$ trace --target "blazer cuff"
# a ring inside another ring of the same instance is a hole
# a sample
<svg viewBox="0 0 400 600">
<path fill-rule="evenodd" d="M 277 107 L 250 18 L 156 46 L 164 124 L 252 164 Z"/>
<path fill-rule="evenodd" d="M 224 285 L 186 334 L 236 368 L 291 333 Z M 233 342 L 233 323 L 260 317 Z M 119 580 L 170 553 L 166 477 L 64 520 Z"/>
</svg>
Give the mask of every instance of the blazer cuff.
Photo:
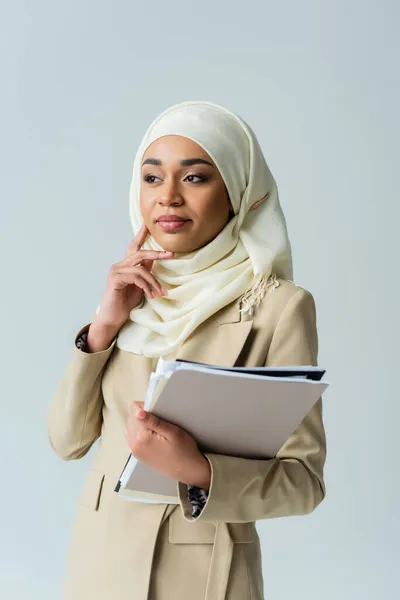
<svg viewBox="0 0 400 600">
<path fill-rule="evenodd" d="M 192 509 L 192 520 L 197 518 L 200 514 L 203 509 L 208 497 L 209 491 L 194 485 L 187 485 L 187 497 L 191 505 Z"/>
<path fill-rule="evenodd" d="M 275 457 L 271 459 L 262 461 L 255 461 L 248 459 L 228 456 L 221 454 L 203 453 L 210 463 L 211 469 L 211 481 L 207 500 L 196 520 L 208 522 L 220 521 L 225 522 L 245 522 L 256 519 L 255 515 L 247 514 L 252 507 L 248 497 L 251 493 L 251 482 L 255 482 L 256 488 L 259 481 L 266 478 L 268 473 L 272 473 L 279 465 L 279 458 Z M 179 481 L 178 489 L 180 502 L 184 518 L 191 521 L 190 514 L 190 504 L 185 497 L 187 486 Z M 257 515 L 257 519 L 262 517 Z"/>
<path fill-rule="evenodd" d="M 191 521 L 198 520 L 208 502 L 209 496 L 211 492 L 211 486 L 209 490 L 203 489 L 196 486 L 188 485 L 179 481 L 177 483 L 177 491 L 183 516 L 186 520 Z M 209 461 L 212 469 L 212 465 L 208 456 L 204 454 Z"/>
<path fill-rule="evenodd" d="M 90 328 L 91 322 L 82 327 L 78 332 L 75 337 L 74 348 L 74 355 L 80 354 L 84 354 L 91 357 L 99 357 L 100 361 L 107 360 L 113 349 L 116 343 L 117 336 L 115 336 L 108 348 L 97 352 L 87 352 L 86 348 L 89 326 Z"/>
</svg>

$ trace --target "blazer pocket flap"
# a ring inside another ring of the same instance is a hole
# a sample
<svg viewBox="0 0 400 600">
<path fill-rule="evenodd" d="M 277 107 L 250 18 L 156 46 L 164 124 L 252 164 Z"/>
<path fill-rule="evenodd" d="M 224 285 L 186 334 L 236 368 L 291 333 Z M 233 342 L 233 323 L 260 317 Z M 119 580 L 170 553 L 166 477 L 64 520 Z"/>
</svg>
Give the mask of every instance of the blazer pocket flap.
<svg viewBox="0 0 400 600">
<path fill-rule="evenodd" d="M 90 508 L 95 511 L 98 510 L 99 506 L 101 493 L 102 491 L 105 474 L 99 471 L 92 469 L 89 473 L 83 489 L 81 494 L 79 503 Z"/>
<path fill-rule="evenodd" d="M 186 520 L 181 514 L 180 510 L 175 510 L 169 518 L 169 542 L 175 544 L 213 544 L 215 539 L 216 525 L 212 522 L 195 521 L 191 522 Z M 247 523 L 229 523 L 228 526 L 232 540 L 236 543 L 249 543 L 257 540 L 257 534 L 254 523 L 249 522 Z"/>
<path fill-rule="evenodd" d="M 186 520 L 182 515 L 178 506 L 170 516 L 168 519 L 168 530 L 169 540 L 171 544 L 214 544 L 215 532 L 216 527 L 213 523 L 209 523 L 196 521 L 191 522 Z"/>
<path fill-rule="evenodd" d="M 231 539 L 236 543 L 250 543 L 256 541 L 258 537 L 254 522 L 246 522 L 242 523 L 228 523 L 228 528 L 230 532 Z"/>
</svg>

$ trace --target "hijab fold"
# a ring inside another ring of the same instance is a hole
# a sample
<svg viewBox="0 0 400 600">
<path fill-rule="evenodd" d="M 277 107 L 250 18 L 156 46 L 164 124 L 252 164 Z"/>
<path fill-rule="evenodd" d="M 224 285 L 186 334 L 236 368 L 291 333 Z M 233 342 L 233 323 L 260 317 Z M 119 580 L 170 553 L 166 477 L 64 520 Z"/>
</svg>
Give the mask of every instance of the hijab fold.
<svg viewBox="0 0 400 600">
<path fill-rule="evenodd" d="M 214 239 L 202 248 L 186 254 L 178 254 L 176 258 L 154 262 L 152 272 L 161 285 L 169 291 L 166 297 L 145 298 L 140 305 L 131 311 L 130 316 L 119 332 L 116 345 L 121 349 L 150 357 L 167 356 L 176 350 L 198 325 L 236 299 L 240 300 L 244 312 L 252 312 L 261 300 L 271 282 L 277 286 L 276 276 L 292 280 L 292 259 L 285 219 L 280 205 L 276 183 L 268 167 L 256 136 L 244 120 L 227 109 L 211 102 L 191 101 L 173 105 L 163 112 L 151 123 L 142 140 L 135 156 L 129 195 L 129 213 L 135 236 L 143 223 L 140 205 L 141 165 L 144 153 L 150 144 L 160 137 L 168 135 L 184 136 L 199 144 L 214 161 L 225 183 L 234 211 L 234 216 Z M 156 250 L 164 250 L 150 234 L 142 248 Z"/>
</svg>

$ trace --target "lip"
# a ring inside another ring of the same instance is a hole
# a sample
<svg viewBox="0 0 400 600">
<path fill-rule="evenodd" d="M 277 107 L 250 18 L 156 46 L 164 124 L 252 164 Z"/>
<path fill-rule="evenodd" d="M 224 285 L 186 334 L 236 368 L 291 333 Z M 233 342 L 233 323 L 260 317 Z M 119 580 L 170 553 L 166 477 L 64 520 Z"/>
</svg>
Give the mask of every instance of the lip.
<svg viewBox="0 0 400 600">
<path fill-rule="evenodd" d="M 177 215 L 172 215 L 162 215 L 156 220 L 159 222 L 169 222 L 173 221 L 175 222 L 186 221 L 189 219 L 186 219 Z"/>
<path fill-rule="evenodd" d="M 191 221 L 187 220 L 170 220 L 168 221 L 164 220 L 160 220 L 156 222 L 163 230 L 167 231 L 171 231 L 175 230 L 180 229 L 186 225 Z"/>
</svg>

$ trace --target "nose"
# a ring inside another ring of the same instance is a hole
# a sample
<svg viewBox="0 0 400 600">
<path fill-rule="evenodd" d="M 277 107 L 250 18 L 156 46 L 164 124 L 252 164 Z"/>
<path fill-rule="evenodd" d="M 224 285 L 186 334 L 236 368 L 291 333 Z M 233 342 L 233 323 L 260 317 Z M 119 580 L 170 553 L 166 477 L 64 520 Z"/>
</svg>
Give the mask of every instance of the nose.
<svg viewBox="0 0 400 600">
<path fill-rule="evenodd" d="M 178 193 L 177 187 L 172 177 L 169 182 L 165 182 L 165 183 L 160 190 L 160 194 L 158 198 L 158 203 L 162 206 L 180 206 L 183 204 L 183 200 L 182 196 Z"/>
</svg>

